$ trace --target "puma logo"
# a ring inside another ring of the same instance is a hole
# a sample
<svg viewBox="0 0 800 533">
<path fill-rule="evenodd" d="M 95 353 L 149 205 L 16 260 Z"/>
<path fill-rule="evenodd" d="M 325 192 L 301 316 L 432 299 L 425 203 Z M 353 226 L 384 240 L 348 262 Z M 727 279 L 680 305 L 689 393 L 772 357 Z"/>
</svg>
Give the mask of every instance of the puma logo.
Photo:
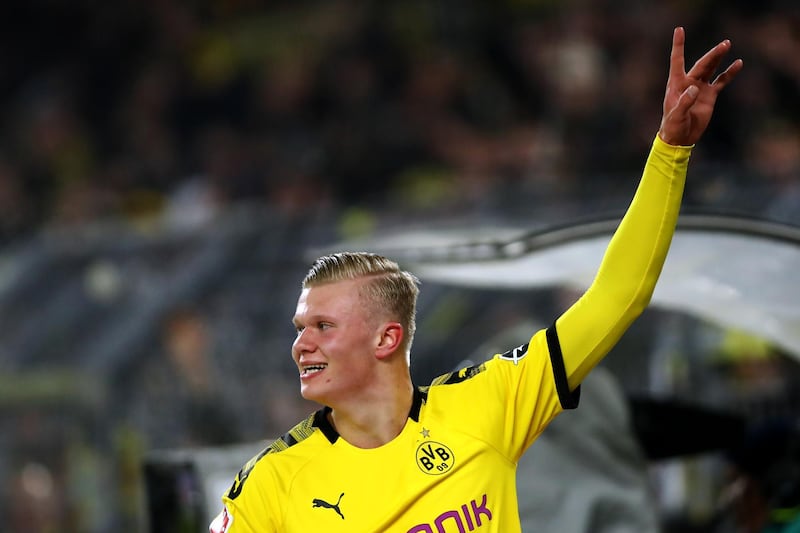
<svg viewBox="0 0 800 533">
<path fill-rule="evenodd" d="M 341 493 L 335 505 L 324 500 L 317 498 L 313 499 L 312 504 L 312 508 L 325 508 L 334 510 L 344 521 L 344 517 L 345 518 L 340 509 L 339 505 L 344 494 L 345 493 Z"/>
</svg>

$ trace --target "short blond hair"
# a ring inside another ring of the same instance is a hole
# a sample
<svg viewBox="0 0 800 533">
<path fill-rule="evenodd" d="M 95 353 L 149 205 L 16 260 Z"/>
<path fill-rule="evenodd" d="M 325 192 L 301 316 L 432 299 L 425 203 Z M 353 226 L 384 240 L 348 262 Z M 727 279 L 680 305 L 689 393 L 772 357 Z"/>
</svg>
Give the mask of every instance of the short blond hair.
<svg viewBox="0 0 800 533">
<path fill-rule="evenodd" d="M 402 348 L 409 353 L 416 329 L 416 305 L 419 292 L 419 279 L 409 272 L 402 270 L 396 262 L 378 254 L 366 252 L 341 252 L 320 257 L 314 262 L 303 280 L 302 287 L 306 288 L 339 281 L 366 279 L 361 295 L 366 301 L 387 313 L 402 325 L 406 333 L 402 343 Z"/>
</svg>

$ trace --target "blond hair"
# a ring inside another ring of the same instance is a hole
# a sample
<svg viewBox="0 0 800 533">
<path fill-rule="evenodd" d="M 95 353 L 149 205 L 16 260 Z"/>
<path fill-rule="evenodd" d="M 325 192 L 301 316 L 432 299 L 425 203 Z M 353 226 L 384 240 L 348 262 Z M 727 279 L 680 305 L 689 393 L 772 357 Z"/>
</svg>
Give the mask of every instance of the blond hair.
<svg viewBox="0 0 800 533">
<path fill-rule="evenodd" d="M 402 343 L 402 349 L 409 353 L 416 328 L 416 304 L 419 291 L 419 279 L 410 273 L 401 269 L 396 262 L 377 254 L 366 252 L 341 252 L 320 257 L 313 263 L 302 283 L 302 287 L 306 288 L 339 281 L 366 279 L 360 294 L 367 304 L 386 313 L 402 325 L 406 333 Z"/>
</svg>

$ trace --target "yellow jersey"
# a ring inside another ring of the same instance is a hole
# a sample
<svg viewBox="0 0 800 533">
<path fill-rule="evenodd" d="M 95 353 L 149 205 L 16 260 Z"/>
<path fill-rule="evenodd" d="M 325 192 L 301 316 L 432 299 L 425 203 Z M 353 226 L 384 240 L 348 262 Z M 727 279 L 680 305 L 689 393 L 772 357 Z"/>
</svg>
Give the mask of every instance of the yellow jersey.
<svg viewBox="0 0 800 533">
<path fill-rule="evenodd" d="M 415 389 L 412 409 L 401 433 L 393 441 L 374 449 L 360 449 L 341 439 L 329 420 L 330 408 L 322 408 L 278 439 L 244 466 L 223 499 L 223 511 L 210 527 L 213 533 L 467 533 L 518 533 L 520 529 L 515 479 L 517 461 L 552 419 L 565 409 L 577 407 L 581 380 L 600 361 L 649 302 L 674 233 L 691 147 L 673 147 L 656 138 L 634 199 L 610 243 L 594 282 L 582 297 L 546 329 L 534 333 L 528 343 L 477 365 L 438 378 L 428 386 Z"/>
</svg>

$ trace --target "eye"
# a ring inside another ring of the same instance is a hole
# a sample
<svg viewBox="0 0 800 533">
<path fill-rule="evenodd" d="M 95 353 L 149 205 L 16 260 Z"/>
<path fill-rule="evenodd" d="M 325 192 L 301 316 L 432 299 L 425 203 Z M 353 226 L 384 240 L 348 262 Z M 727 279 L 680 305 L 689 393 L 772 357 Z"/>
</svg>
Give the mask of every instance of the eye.
<svg viewBox="0 0 800 533">
<path fill-rule="evenodd" d="M 319 322 L 317 326 L 319 330 L 324 331 L 328 329 L 333 326 L 329 323 L 325 322 Z"/>
</svg>

